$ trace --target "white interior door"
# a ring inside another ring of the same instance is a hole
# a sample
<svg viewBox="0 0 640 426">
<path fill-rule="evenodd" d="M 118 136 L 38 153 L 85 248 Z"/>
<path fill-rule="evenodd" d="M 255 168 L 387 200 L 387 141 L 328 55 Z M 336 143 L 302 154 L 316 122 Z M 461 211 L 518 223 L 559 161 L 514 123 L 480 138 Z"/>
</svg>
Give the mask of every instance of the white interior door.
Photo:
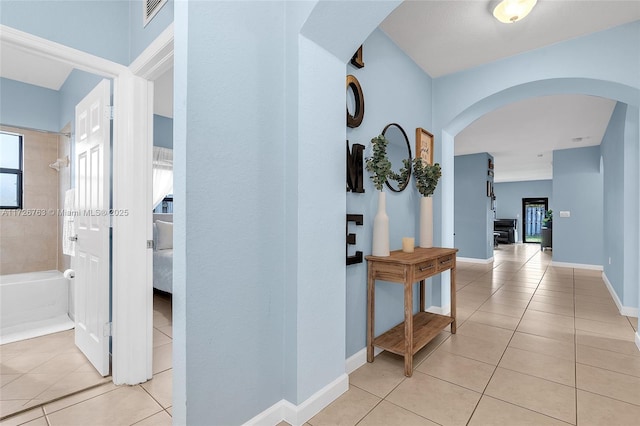
<svg viewBox="0 0 640 426">
<path fill-rule="evenodd" d="M 75 219 L 76 239 L 76 254 L 72 259 L 72 267 L 75 271 L 75 343 L 103 377 L 109 374 L 110 292 L 110 143 L 111 138 L 109 109 L 110 91 L 110 81 L 105 79 L 100 83 L 76 106 L 75 119 L 75 171 L 76 193 L 75 201 L 78 214 Z"/>
</svg>

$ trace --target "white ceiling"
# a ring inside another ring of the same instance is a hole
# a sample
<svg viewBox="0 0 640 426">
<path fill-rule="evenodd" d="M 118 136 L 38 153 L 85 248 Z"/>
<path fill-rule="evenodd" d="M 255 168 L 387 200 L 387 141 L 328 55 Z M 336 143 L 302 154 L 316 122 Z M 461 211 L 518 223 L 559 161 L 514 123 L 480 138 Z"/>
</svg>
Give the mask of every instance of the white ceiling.
<svg viewBox="0 0 640 426">
<path fill-rule="evenodd" d="M 381 29 L 428 74 L 435 78 L 488 63 L 503 58 L 640 19 L 640 1 L 593 0 L 589 1 L 539 0 L 530 15 L 516 24 L 501 24 L 491 14 L 497 1 L 481 0 L 470 1 L 450 0 L 446 1 L 405 1 L 380 25 Z M 600 144 L 615 105 L 614 101 L 594 97 L 565 95 L 536 98 L 508 105 L 485 115 L 462 131 L 455 139 L 455 155 L 488 152 L 495 157 L 495 182 L 552 179 L 552 151 Z M 571 141 L 582 136 L 580 141 Z"/>
<path fill-rule="evenodd" d="M 173 80 L 174 72 L 173 67 L 172 67 L 154 81 L 154 113 L 166 117 L 173 118 Z"/>
<path fill-rule="evenodd" d="M 60 89 L 73 69 L 70 65 L 25 51 L 3 41 L 0 45 L 0 77 L 54 90 Z M 167 117 L 173 117 L 173 67 L 155 80 L 154 91 L 154 113 Z"/>
<path fill-rule="evenodd" d="M 3 42 L 0 46 L 0 76 L 9 79 L 58 91 L 71 72 L 73 68 L 72 66 L 24 51 L 16 47 Z"/>
<path fill-rule="evenodd" d="M 533 98 L 514 103 L 489 113 L 472 123 L 455 137 L 455 155 L 489 152 L 493 155 L 495 164 L 494 177 L 495 182 L 547 179 L 552 179 L 552 151 L 557 150 L 599 145 L 601 141 L 614 108 L 615 101 L 592 96 L 580 95 L 557 95 Z"/>
<path fill-rule="evenodd" d="M 404 1 L 381 25 L 382 30 L 425 71 L 434 78 L 494 61 L 498 59 L 640 19 L 640 0 L 623 1 L 605 0 L 576 1 L 572 0 L 540 0 L 529 16 L 516 24 L 501 24 L 490 14 L 495 0 L 431 0 L 427 1 Z M 599 144 L 609 119 L 614 102 L 586 96 L 555 96 L 533 99 L 509 105 L 486 115 L 473 123 L 456 137 L 456 155 L 489 151 L 495 158 L 495 181 L 522 180 L 550 178 L 550 153 L 556 149 Z M 64 66 L 4 45 L 0 46 L 0 76 L 56 90 L 60 88 L 71 70 Z M 173 69 L 156 80 L 154 112 L 172 118 L 173 92 Z M 574 137 L 585 137 L 581 143 L 569 142 Z"/>
<path fill-rule="evenodd" d="M 537 48 L 609 28 L 640 19 L 640 1 L 591 0 L 587 1 L 565 0 L 539 0 L 529 16 L 514 24 L 502 24 L 492 16 L 492 6 L 498 2 L 489 0 L 451 0 L 447 1 L 405 1 L 386 18 L 380 27 L 399 47 L 433 78 L 463 70 Z"/>
</svg>

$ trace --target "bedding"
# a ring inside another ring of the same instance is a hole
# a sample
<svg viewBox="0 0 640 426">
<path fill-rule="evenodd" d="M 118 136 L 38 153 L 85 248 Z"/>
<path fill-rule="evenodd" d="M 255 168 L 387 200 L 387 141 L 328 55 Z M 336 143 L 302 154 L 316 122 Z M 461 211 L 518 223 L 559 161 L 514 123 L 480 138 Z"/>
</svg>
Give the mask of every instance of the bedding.
<svg viewBox="0 0 640 426">
<path fill-rule="evenodd" d="M 173 223 L 157 220 L 155 223 L 157 231 L 157 238 L 155 246 L 157 250 L 173 249 Z"/>
<path fill-rule="evenodd" d="M 153 286 L 157 289 L 168 293 L 172 293 L 173 275 L 173 249 L 164 249 L 162 250 L 154 250 L 153 255 Z"/>
</svg>

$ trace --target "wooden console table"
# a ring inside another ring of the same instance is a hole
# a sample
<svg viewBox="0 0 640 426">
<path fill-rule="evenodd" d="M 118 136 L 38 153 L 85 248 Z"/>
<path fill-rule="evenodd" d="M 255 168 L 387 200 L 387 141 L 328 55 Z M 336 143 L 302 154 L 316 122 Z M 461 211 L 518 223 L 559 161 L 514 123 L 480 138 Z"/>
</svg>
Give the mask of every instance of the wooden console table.
<svg viewBox="0 0 640 426">
<path fill-rule="evenodd" d="M 400 250 L 391 252 L 388 257 L 365 256 L 368 264 L 367 349 L 367 362 L 373 362 L 374 358 L 373 348 L 376 346 L 396 354 L 404 355 L 405 376 L 411 377 L 413 369 L 413 355 L 422 348 L 442 330 L 451 324 L 451 333 L 456 333 L 456 300 L 455 277 L 457 248 L 424 248 L 416 247 L 413 253 L 405 253 Z M 377 337 L 374 336 L 375 328 L 375 280 L 380 280 L 404 284 L 404 313 L 405 321 Z M 451 270 L 451 314 L 448 316 L 425 312 L 425 279 L 447 270 Z M 420 281 L 420 308 L 417 314 L 413 315 L 413 283 Z"/>
</svg>

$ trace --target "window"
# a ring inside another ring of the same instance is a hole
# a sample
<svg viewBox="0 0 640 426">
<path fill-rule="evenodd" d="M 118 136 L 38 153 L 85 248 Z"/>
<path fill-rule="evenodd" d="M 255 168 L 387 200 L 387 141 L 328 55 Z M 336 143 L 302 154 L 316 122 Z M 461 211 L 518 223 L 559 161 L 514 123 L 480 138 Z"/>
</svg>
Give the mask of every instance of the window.
<svg viewBox="0 0 640 426">
<path fill-rule="evenodd" d="M 0 209 L 22 209 L 22 191 L 23 171 L 22 167 L 23 161 L 23 136 L 16 134 L 4 132 L 0 132 Z"/>
</svg>

